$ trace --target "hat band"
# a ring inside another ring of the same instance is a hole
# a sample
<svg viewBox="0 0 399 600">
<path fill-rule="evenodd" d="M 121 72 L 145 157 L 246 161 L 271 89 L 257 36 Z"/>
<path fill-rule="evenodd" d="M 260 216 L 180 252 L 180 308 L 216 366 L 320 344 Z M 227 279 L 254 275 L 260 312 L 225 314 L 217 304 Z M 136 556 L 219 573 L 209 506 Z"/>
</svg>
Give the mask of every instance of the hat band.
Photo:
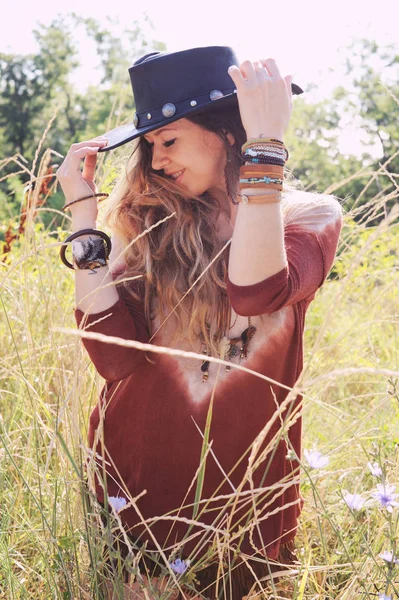
<svg viewBox="0 0 399 600">
<path fill-rule="evenodd" d="M 161 122 L 180 114 L 187 114 L 187 111 L 194 108 L 198 109 L 209 104 L 209 101 L 215 101 L 225 97 L 230 96 L 237 91 L 233 88 L 222 90 L 213 90 L 208 94 L 202 96 L 198 96 L 178 103 L 166 103 L 160 108 L 153 109 L 146 112 L 136 112 L 133 122 L 135 127 L 138 129 L 150 124 Z"/>
</svg>

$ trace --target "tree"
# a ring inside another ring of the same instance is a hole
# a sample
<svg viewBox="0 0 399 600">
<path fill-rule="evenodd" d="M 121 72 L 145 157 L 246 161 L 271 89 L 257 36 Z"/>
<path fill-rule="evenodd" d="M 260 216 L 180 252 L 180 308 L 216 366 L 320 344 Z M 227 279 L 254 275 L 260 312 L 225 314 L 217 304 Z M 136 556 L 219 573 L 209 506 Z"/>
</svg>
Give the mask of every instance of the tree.
<svg viewBox="0 0 399 600">
<path fill-rule="evenodd" d="M 67 84 L 69 75 L 78 65 L 76 58 L 76 52 L 69 32 L 62 20 L 57 20 L 47 27 L 41 26 L 34 34 L 40 50 L 36 55 L 22 56 L 0 53 L 0 125 L 8 154 L 18 152 L 28 157 L 32 157 L 41 133 L 38 128 L 43 122 L 41 118 L 45 107 L 52 102 Z"/>
</svg>

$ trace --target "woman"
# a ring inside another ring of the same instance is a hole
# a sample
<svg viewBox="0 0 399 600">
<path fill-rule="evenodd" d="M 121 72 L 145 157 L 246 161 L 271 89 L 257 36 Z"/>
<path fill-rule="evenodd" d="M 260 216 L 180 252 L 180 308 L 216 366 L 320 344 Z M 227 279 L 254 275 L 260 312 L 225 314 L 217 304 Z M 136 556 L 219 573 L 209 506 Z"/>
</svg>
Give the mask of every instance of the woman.
<svg viewBox="0 0 399 600">
<path fill-rule="evenodd" d="M 138 570 L 127 556 L 125 566 L 132 574 L 124 597 L 146 598 L 140 584 L 146 581 L 154 598 L 166 586 L 178 588 L 182 597 L 225 598 L 261 597 L 261 579 L 270 575 L 273 561 L 292 562 L 294 539 L 301 507 L 298 478 L 301 443 L 300 396 L 291 392 L 302 370 L 302 338 L 306 310 L 332 265 L 341 225 L 341 209 L 335 199 L 283 188 L 284 166 L 289 155 L 282 141 L 291 115 L 292 93 L 302 93 L 289 76 L 283 78 L 273 58 L 239 65 L 230 48 L 209 47 L 168 54 L 153 53 L 142 58 L 129 70 L 136 104 L 135 123 L 115 129 L 101 138 L 74 144 L 57 173 L 73 220 L 73 264 L 76 280 L 76 318 L 80 329 L 152 345 L 148 347 L 127 347 L 88 338 L 82 340 L 96 368 L 106 382 L 90 420 L 89 444 L 97 453 L 96 493 L 99 501 L 117 517 L 128 535 L 119 547 L 124 557 L 131 542 L 144 553 Z M 112 254 L 108 237 L 96 229 L 97 209 L 94 179 L 97 153 L 136 139 L 137 144 L 110 201 L 108 224 L 114 233 Z M 147 351 L 161 346 L 172 350 L 169 354 Z M 197 353 L 197 358 L 184 355 L 184 350 Z"/>
</svg>

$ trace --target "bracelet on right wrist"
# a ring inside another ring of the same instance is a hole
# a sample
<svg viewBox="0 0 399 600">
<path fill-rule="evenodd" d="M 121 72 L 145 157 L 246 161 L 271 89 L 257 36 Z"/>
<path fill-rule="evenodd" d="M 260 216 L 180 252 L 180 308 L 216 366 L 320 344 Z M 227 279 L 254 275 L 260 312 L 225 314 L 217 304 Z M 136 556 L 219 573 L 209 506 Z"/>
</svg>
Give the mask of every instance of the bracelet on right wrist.
<svg viewBox="0 0 399 600">
<path fill-rule="evenodd" d="M 95 268 L 107 265 L 108 258 L 112 248 L 111 240 L 105 232 L 95 229 L 88 228 L 73 233 L 64 241 L 60 251 L 60 257 L 63 263 L 70 269 L 88 269 L 92 270 Z M 73 250 L 73 264 L 66 259 L 66 248 L 68 243 L 73 242 L 77 238 L 86 235 L 93 235 L 102 239 L 98 240 L 94 240 L 90 237 L 86 240 L 82 240 Z"/>
<path fill-rule="evenodd" d="M 109 194 L 107 193 L 93 193 L 93 194 L 82 197 L 72 201 L 66 203 L 62 208 L 64 211 L 71 206 L 79 202 L 93 198 L 105 198 L 109 196 Z"/>
</svg>

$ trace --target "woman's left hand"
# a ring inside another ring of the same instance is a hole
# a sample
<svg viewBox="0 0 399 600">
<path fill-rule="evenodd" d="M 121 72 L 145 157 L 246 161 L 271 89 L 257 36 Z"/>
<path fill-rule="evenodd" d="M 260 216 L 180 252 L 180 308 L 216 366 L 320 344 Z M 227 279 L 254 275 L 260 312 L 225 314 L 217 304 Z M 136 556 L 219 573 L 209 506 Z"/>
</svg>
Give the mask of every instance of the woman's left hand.
<svg viewBox="0 0 399 600">
<path fill-rule="evenodd" d="M 290 119 L 292 107 L 292 94 L 291 89 L 292 75 L 283 78 L 274 59 L 267 59 L 254 62 L 248 61 L 243 62 L 239 67 L 232 65 L 228 70 L 237 90 L 238 100 L 241 118 L 244 127 L 248 138 L 268 137 L 282 140 Z"/>
</svg>

